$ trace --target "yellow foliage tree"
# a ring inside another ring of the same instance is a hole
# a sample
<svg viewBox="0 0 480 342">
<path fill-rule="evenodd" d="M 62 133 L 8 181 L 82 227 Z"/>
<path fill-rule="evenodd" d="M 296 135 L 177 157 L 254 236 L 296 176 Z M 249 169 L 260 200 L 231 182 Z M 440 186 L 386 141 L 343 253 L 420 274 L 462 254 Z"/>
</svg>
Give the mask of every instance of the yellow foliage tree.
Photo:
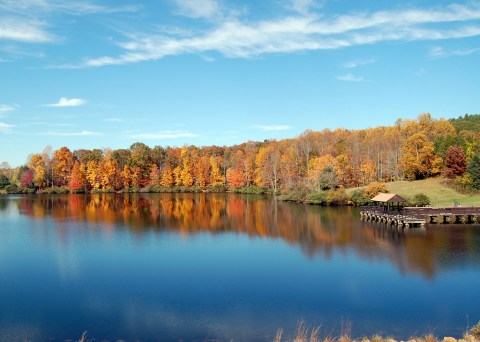
<svg viewBox="0 0 480 342">
<path fill-rule="evenodd" d="M 421 179 L 441 173 L 442 159 L 435 156 L 434 153 L 434 145 L 425 135 L 417 133 L 408 138 L 402 146 L 402 155 L 399 162 L 404 172 L 406 178 L 410 180 Z"/>
<path fill-rule="evenodd" d="M 157 164 L 152 164 L 150 167 L 150 174 L 149 176 L 150 180 L 150 184 L 154 186 L 158 186 L 161 185 L 161 172 Z"/>
<path fill-rule="evenodd" d="M 211 168 L 210 175 L 210 181 L 211 185 L 215 186 L 219 186 L 224 185 L 224 178 L 221 172 L 218 157 L 212 156 L 210 158 L 210 164 Z"/>
<path fill-rule="evenodd" d="M 39 188 L 46 186 L 46 176 L 47 174 L 46 165 L 41 154 L 33 154 L 30 159 L 29 164 L 29 168 L 33 170 L 34 174 L 33 182 L 36 187 L 41 187 Z"/>
<path fill-rule="evenodd" d="M 168 165 L 167 166 L 163 168 L 161 175 L 161 182 L 160 184 L 161 186 L 170 187 L 175 185 L 175 180 L 172 168 Z"/>
</svg>

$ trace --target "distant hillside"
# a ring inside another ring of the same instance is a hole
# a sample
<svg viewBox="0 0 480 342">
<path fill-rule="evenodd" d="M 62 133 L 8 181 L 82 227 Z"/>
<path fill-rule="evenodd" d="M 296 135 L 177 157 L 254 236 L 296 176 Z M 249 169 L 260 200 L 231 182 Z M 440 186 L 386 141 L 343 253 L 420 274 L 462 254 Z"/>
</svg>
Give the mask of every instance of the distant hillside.
<svg viewBox="0 0 480 342">
<path fill-rule="evenodd" d="M 475 131 L 480 132 L 480 114 L 465 114 L 463 117 L 461 116 L 455 119 L 450 119 L 451 124 L 452 123 L 458 133 L 459 132 L 465 130 Z"/>
</svg>

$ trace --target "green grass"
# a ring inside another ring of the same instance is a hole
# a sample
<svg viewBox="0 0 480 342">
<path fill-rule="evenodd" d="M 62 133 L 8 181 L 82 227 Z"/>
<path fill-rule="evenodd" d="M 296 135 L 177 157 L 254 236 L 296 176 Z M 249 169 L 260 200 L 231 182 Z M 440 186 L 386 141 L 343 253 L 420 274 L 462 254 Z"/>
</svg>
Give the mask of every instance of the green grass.
<svg viewBox="0 0 480 342">
<path fill-rule="evenodd" d="M 463 206 L 480 206 L 480 193 L 476 194 L 464 194 L 460 193 L 453 188 L 447 185 L 445 178 L 438 177 L 436 178 L 431 178 L 423 180 L 413 181 L 400 181 L 387 183 L 387 187 L 390 193 L 394 193 L 411 198 L 416 194 L 423 193 L 430 198 L 432 206 L 452 206 L 455 200 Z M 358 188 L 347 189 L 349 195 Z"/>
</svg>

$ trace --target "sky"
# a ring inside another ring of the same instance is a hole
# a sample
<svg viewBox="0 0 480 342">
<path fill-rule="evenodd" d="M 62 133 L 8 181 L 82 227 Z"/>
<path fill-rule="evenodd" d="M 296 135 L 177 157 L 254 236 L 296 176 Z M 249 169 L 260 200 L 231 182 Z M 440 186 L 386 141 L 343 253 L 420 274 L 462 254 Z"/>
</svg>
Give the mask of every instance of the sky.
<svg viewBox="0 0 480 342">
<path fill-rule="evenodd" d="M 73 150 L 83 148 L 127 148 L 137 140 L 150 146 L 217 145 L 232 145 L 251 140 L 293 138 L 308 129 L 316 130 L 342 128 L 355 129 L 394 124 L 397 118 L 412 119 L 427 111 L 435 118 L 448 118 L 480 112 L 480 1 L 419 0 L 415 1 L 287 0 L 114 0 L 69 1 L 65 0 L 0 0 L 0 162 L 6 161 L 12 166 L 25 164 L 30 153 L 40 153 L 48 144 L 55 149 L 66 146 Z"/>
</svg>

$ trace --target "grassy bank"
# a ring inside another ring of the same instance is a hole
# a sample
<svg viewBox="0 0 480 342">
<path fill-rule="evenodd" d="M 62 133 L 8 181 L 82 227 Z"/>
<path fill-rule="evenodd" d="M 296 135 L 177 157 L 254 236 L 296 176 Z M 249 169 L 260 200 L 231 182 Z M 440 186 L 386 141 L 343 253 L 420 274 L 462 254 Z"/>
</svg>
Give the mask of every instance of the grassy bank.
<svg viewBox="0 0 480 342">
<path fill-rule="evenodd" d="M 459 192 L 447 184 L 447 179 L 440 177 L 435 178 L 431 178 L 423 180 L 413 181 L 400 181 L 387 183 L 387 188 L 390 193 L 395 193 L 408 198 L 412 198 L 415 194 L 422 193 L 428 196 L 433 206 L 452 206 L 454 201 L 458 202 L 463 206 L 469 206 L 473 205 L 480 206 L 480 193 L 467 194 Z M 357 188 L 347 189 L 347 194 L 351 195 Z"/>
<path fill-rule="evenodd" d="M 370 337 L 365 336 L 360 338 L 353 338 L 351 335 L 351 327 L 348 323 L 346 326 L 342 326 L 342 331 L 340 336 L 336 337 L 330 334 L 323 333 L 321 327 L 309 327 L 305 322 L 301 321 L 298 325 L 293 337 L 285 336 L 283 329 L 278 330 L 273 342 L 399 342 L 393 337 L 386 337 L 376 334 Z M 408 338 L 407 342 L 480 342 L 480 322 L 469 330 L 459 339 L 448 337 L 439 338 L 432 334 L 428 334 L 424 336 L 413 336 Z M 95 341 L 95 339 L 89 339 L 87 332 L 84 332 L 82 336 L 77 342 L 86 342 Z M 222 340 L 214 339 L 214 341 L 220 341 Z"/>
<path fill-rule="evenodd" d="M 360 338 L 353 338 L 350 333 L 350 327 L 348 326 L 342 330 L 341 336 L 337 337 L 327 334 L 322 336 L 321 331 L 321 327 L 309 327 L 303 322 L 299 322 L 294 338 L 284 338 L 283 330 L 279 329 L 273 342 L 399 342 L 393 337 L 387 337 L 376 334 L 370 337 L 365 336 Z M 448 337 L 439 338 L 432 334 L 430 334 L 423 336 L 413 336 L 408 338 L 407 342 L 480 342 L 480 322 L 468 331 L 459 339 Z"/>
</svg>

